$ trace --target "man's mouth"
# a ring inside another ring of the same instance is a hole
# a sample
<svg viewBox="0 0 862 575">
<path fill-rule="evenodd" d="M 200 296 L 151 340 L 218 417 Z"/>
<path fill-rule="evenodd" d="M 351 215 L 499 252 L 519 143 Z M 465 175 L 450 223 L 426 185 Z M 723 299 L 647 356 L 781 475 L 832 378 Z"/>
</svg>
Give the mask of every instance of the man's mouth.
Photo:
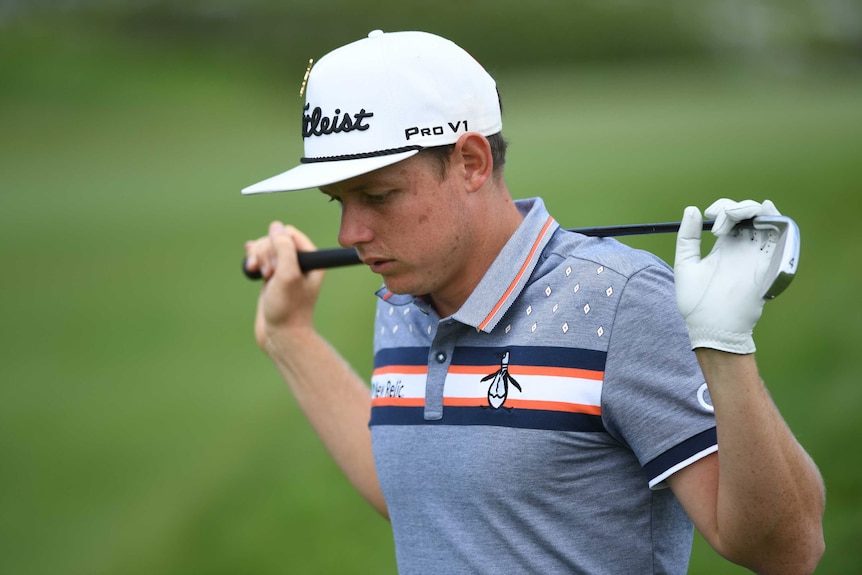
<svg viewBox="0 0 862 575">
<path fill-rule="evenodd" d="M 371 271 L 375 273 L 383 273 L 394 264 L 395 260 L 378 257 L 369 257 L 361 256 L 361 261 L 370 268 Z"/>
</svg>

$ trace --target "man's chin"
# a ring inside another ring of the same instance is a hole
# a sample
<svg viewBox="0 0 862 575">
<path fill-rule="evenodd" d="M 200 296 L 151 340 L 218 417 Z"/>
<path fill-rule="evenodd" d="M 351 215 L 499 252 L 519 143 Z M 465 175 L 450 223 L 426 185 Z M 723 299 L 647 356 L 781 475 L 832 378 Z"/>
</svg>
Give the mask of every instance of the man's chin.
<svg viewBox="0 0 862 575">
<path fill-rule="evenodd" d="M 396 277 L 388 277 L 384 276 L 382 279 L 385 287 L 390 293 L 398 295 L 415 295 L 421 292 L 416 289 L 416 286 L 414 286 Z"/>
</svg>

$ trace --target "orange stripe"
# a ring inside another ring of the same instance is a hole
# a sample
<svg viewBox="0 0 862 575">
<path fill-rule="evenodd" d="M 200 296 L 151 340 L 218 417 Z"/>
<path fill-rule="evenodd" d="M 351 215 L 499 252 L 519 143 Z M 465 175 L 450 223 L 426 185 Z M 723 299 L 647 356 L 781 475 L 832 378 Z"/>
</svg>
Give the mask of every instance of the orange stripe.
<svg viewBox="0 0 862 575">
<path fill-rule="evenodd" d="M 394 373 L 405 374 L 427 374 L 428 369 L 427 365 L 418 366 L 406 365 L 387 365 L 373 370 L 372 376 L 374 376 Z"/>
<path fill-rule="evenodd" d="M 522 265 L 516 276 L 504 294 L 486 318 L 479 324 L 478 329 L 483 330 L 500 309 L 516 287 L 536 252 L 542 240 L 544 235 L 553 222 L 553 218 L 549 217 L 532 247 L 526 259 Z"/>
<path fill-rule="evenodd" d="M 509 364 L 508 372 L 514 376 L 521 375 L 552 376 L 586 379 L 601 381 L 605 372 L 574 368 L 536 366 L 530 366 Z M 496 372 L 500 369 L 499 365 L 477 366 L 470 366 L 452 365 L 448 371 L 453 374 L 484 375 Z"/>
<path fill-rule="evenodd" d="M 452 374 L 471 375 L 480 375 L 484 376 L 496 372 L 500 370 L 500 363 L 493 365 L 479 366 L 463 365 L 450 365 L 448 372 Z"/>
<path fill-rule="evenodd" d="M 505 404 L 506 407 L 514 407 L 523 409 L 579 413 L 594 415 L 601 415 L 602 411 L 600 406 L 562 402 L 534 400 L 524 400 L 508 398 Z M 487 399 L 484 397 L 465 398 L 461 397 L 445 397 L 443 402 L 444 406 L 475 407 L 488 406 Z"/>
<path fill-rule="evenodd" d="M 424 398 L 410 398 L 388 397 L 377 397 L 372 399 L 372 407 L 388 406 L 407 407 L 420 407 L 424 406 Z"/>
<path fill-rule="evenodd" d="M 445 406 L 474 407 L 488 406 L 488 402 L 487 398 L 483 396 L 484 397 L 444 397 L 443 405 Z"/>
<path fill-rule="evenodd" d="M 555 411 L 559 411 L 575 413 L 581 413 L 593 415 L 601 415 L 602 411 L 600 406 L 562 402 L 531 400 L 522 400 L 509 398 L 506 402 L 506 407 L 516 407 L 526 409 Z"/>
<path fill-rule="evenodd" d="M 600 406 L 562 402 L 531 400 L 522 400 L 509 398 L 506 402 L 506 407 L 525 409 L 589 414 L 601 416 L 602 411 Z M 402 407 L 423 407 L 425 402 L 423 398 L 376 397 L 372 399 L 372 407 L 383 407 L 387 406 Z M 443 402 L 444 406 L 471 407 L 487 406 L 487 399 L 483 397 L 464 398 L 460 397 L 446 397 Z"/>
</svg>

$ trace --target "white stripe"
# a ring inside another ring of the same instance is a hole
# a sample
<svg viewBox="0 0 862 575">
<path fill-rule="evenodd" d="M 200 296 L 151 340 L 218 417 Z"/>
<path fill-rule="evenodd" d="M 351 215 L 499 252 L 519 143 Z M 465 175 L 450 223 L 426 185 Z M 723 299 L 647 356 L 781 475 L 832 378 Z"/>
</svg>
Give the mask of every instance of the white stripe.
<svg viewBox="0 0 862 575">
<path fill-rule="evenodd" d="M 713 444 L 712 446 L 699 452 L 683 461 L 673 466 L 649 481 L 649 488 L 654 490 L 663 489 L 668 487 L 664 480 L 671 475 L 699 460 L 717 451 L 719 446 Z"/>
<path fill-rule="evenodd" d="M 371 377 L 371 398 L 380 397 L 425 398 L 425 383 L 427 378 L 427 374 L 410 374 L 388 373 Z"/>
<path fill-rule="evenodd" d="M 601 404 L 602 381 L 598 380 L 556 376 L 524 375 L 515 378 L 521 388 L 521 392 L 510 383 L 509 388 L 509 398 L 537 401 L 548 401 L 597 406 Z M 485 397 L 492 382 L 491 379 L 482 382 L 481 377 L 471 374 L 449 374 L 446 379 L 444 391 L 444 396 L 454 398 L 466 398 Z"/>
<path fill-rule="evenodd" d="M 521 387 L 521 391 L 509 384 L 509 398 L 536 401 L 546 401 L 595 406 L 601 406 L 602 380 L 597 380 L 569 377 L 532 375 L 522 376 L 515 378 Z M 371 397 L 383 397 L 392 396 L 404 398 L 425 398 L 425 390 L 426 374 L 410 374 L 388 373 L 372 377 Z M 486 398 L 492 380 L 481 381 L 482 377 L 475 374 L 449 374 L 445 380 L 444 397 L 451 398 Z"/>
</svg>

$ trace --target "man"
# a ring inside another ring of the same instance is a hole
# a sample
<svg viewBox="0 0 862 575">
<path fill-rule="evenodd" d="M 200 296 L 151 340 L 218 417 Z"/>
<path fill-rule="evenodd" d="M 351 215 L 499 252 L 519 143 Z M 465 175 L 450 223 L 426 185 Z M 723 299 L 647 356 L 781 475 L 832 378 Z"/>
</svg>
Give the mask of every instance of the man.
<svg viewBox="0 0 862 575">
<path fill-rule="evenodd" d="M 382 277 L 374 334 L 375 366 L 370 389 L 314 329 L 312 315 L 324 274 L 299 271 L 295 252 L 316 249 L 298 229 L 275 222 L 264 237 L 246 244 L 247 266 L 264 276 L 255 324 L 256 339 L 277 366 L 315 430 L 352 483 L 392 525 L 400 573 L 685 573 L 694 525 L 720 554 L 759 573 L 811 573 L 822 555 L 823 485 L 817 468 L 791 434 L 761 382 L 754 359 L 752 331 L 763 306 L 763 270 L 771 256 L 760 241 L 730 233 L 736 220 L 777 212 L 771 203 L 718 201 L 706 213 L 717 219 L 715 252 L 700 261 L 701 213 L 687 208 L 679 234 L 675 274 L 657 258 L 608 239 L 595 239 L 562 230 L 538 198 L 514 202 L 502 177 L 505 154 L 500 107 L 494 81 L 470 55 L 446 39 L 418 32 L 375 33 L 332 52 L 311 67 L 303 116 L 304 158 L 298 167 L 245 189 L 244 194 L 317 188 L 341 205 L 340 245 L 355 248 L 362 261 Z"/>
</svg>

